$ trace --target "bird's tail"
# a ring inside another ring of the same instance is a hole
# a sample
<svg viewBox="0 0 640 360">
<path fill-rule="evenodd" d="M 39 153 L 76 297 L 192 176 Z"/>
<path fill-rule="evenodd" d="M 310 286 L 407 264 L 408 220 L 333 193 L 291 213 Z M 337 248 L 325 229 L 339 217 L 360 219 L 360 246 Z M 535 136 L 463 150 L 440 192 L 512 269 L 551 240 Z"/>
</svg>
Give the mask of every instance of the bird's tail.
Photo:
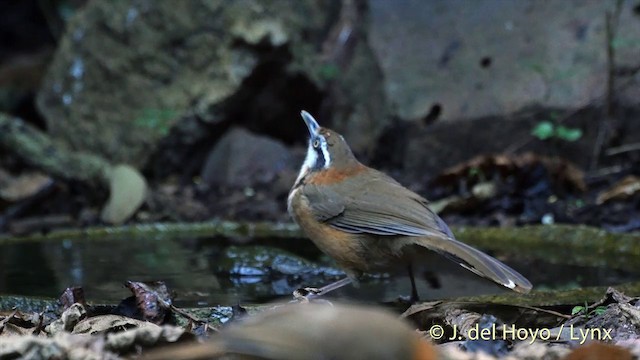
<svg viewBox="0 0 640 360">
<path fill-rule="evenodd" d="M 437 252 L 462 266 L 480 276 L 486 278 L 515 291 L 521 293 L 528 293 L 532 288 L 532 284 L 522 275 L 508 266 L 496 259 L 466 244 L 452 238 L 426 237 L 416 238 L 415 244 Z"/>
</svg>

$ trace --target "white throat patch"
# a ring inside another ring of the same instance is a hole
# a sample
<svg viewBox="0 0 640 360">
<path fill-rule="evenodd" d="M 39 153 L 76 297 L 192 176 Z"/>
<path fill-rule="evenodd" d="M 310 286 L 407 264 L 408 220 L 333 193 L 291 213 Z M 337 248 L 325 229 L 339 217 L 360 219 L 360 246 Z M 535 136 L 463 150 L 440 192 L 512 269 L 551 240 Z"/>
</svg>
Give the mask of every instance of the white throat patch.
<svg viewBox="0 0 640 360">
<path fill-rule="evenodd" d="M 299 183 L 300 181 L 319 160 L 318 157 L 317 149 L 314 148 L 310 141 L 308 148 L 306 156 L 299 173 L 295 183 Z M 321 142 L 320 147 L 324 161 L 322 168 L 325 169 L 329 168 L 331 163 L 331 159 L 328 150 L 326 141 L 322 138 Z"/>
<path fill-rule="evenodd" d="M 298 184 L 317 160 L 317 155 L 311 144 L 309 144 L 306 156 L 299 173 L 297 178 L 294 184 Z"/>
</svg>

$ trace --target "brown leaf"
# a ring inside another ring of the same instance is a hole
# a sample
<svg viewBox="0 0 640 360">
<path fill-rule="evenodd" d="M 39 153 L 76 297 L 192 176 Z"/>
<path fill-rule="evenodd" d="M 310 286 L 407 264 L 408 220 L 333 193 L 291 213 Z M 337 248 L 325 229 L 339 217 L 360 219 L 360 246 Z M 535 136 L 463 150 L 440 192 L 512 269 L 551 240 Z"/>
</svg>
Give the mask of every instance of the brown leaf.
<svg viewBox="0 0 640 360">
<path fill-rule="evenodd" d="M 512 154 L 482 155 L 473 158 L 463 163 L 456 165 L 445 170 L 437 177 L 432 181 L 436 184 L 448 184 L 455 183 L 461 178 L 466 179 L 471 177 L 478 173 L 490 174 L 496 172 L 504 176 L 517 173 L 535 165 L 541 165 L 545 167 L 556 184 L 570 187 L 582 191 L 586 191 L 587 187 L 584 181 L 584 172 L 576 166 L 568 161 L 560 158 L 543 156 L 529 152 L 521 154 Z"/>
<path fill-rule="evenodd" d="M 164 321 L 172 301 L 167 288 L 164 282 L 145 283 L 139 282 L 127 281 L 124 285 L 133 292 L 136 300 L 136 306 L 142 315 L 142 319 L 158 324 L 162 324 Z"/>
<path fill-rule="evenodd" d="M 101 337 L 92 337 L 84 335 L 75 335 L 63 332 L 58 334 L 53 337 L 45 337 L 29 335 L 0 338 L 0 359 L 6 359 L 93 359 L 114 360 L 122 358 L 115 354 L 104 350 L 104 339 Z"/>
<path fill-rule="evenodd" d="M 618 182 L 605 191 L 601 192 L 596 199 L 596 203 L 600 205 L 611 200 L 622 200 L 627 199 L 636 194 L 640 192 L 640 177 L 632 175 L 629 175 Z"/>
<path fill-rule="evenodd" d="M 12 202 L 19 201 L 35 194 L 53 181 L 50 177 L 40 173 L 32 172 L 34 173 L 27 173 L 14 177 L 5 178 L 5 180 L 0 186 L 0 198 Z"/>
<path fill-rule="evenodd" d="M 5 326 L 9 321 L 17 312 L 17 310 L 14 310 L 12 313 L 7 316 L 4 317 L 4 319 L 0 319 L 0 333 L 1 335 L 4 330 Z"/>
<path fill-rule="evenodd" d="M 158 326 L 149 322 L 135 319 L 119 315 L 100 315 L 84 319 L 77 323 L 73 329 L 73 334 L 89 334 L 93 335 L 107 333 L 120 332 L 131 329 L 149 327 L 157 328 Z"/>
<path fill-rule="evenodd" d="M 45 328 L 45 331 L 51 334 L 55 334 L 63 332 L 71 332 L 74 328 L 86 315 L 86 310 L 82 304 L 75 303 L 63 312 L 59 320 L 54 321 Z"/>
<path fill-rule="evenodd" d="M 185 332 L 184 328 L 165 325 L 166 326 L 159 326 L 146 322 L 146 325 L 125 331 L 116 333 L 110 333 L 107 335 L 106 348 L 120 353 L 129 351 L 137 346 L 141 346 L 148 347 L 185 340 L 195 340 L 194 336 Z"/>
<path fill-rule="evenodd" d="M 66 289 L 60 297 L 60 301 L 64 309 L 68 308 L 75 303 L 79 303 L 84 305 L 86 303 L 84 295 L 84 291 L 82 287 L 71 287 Z"/>
<path fill-rule="evenodd" d="M 41 317 L 37 314 L 27 313 L 23 313 L 17 310 L 15 310 L 7 314 L 0 313 L 0 336 L 25 335 L 33 333 L 39 326 Z"/>
</svg>

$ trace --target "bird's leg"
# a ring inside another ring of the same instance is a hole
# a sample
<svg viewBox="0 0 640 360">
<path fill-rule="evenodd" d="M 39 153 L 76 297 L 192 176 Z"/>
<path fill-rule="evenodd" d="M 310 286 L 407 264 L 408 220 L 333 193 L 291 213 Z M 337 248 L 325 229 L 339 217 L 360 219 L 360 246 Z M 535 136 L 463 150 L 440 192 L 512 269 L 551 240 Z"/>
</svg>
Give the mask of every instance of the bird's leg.
<svg viewBox="0 0 640 360">
<path fill-rule="evenodd" d="M 298 289 L 293 292 L 293 296 L 295 300 L 309 301 L 310 300 L 321 296 L 325 294 L 340 288 L 351 283 L 352 279 L 350 277 L 346 277 L 342 279 L 319 288 L 306 287 L 304 288 Z"/>
<path fill-rule="evenodd" d="M 415 303 L 419 301 L 419 297 L 418 293 L 414 276 L 412 264 L 410 262 L 407 268 L 409 275 L 409 276 L 411 283 L 411 294 L 410 301 L 411 303 Z"/>
</svg>

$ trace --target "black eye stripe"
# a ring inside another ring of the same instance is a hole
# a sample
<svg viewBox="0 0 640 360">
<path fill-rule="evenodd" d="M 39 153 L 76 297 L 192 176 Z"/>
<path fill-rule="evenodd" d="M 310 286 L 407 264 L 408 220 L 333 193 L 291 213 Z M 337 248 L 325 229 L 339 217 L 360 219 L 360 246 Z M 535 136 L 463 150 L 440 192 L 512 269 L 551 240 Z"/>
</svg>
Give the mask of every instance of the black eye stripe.
<svg viewBox="0 0 640 360">
<path fill-rule="evenodd" d="M 324 154 L 321 148 L 317 148 L 315 149 L 317 157 L 317 158 L 314 165 L 312 169 L 315 170 L 319 170 L 323 168 L 324 168 L 326 161 Z"/>
</svg>

